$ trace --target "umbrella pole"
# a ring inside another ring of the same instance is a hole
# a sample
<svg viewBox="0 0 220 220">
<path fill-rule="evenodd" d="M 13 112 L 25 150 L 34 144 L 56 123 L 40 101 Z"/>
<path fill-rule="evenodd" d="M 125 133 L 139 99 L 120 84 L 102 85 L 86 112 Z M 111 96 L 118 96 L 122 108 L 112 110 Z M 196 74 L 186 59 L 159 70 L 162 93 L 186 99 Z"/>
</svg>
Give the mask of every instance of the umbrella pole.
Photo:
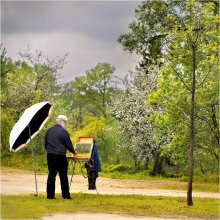
<svg viewBox="0 0 220 220">
<path fill-rule="evenodd" d="M 36 193 L 35 197 L 36 196 L 38 196 L 38 190 L 37 183 L 36 170 L 36 166 L 34 154 L 34 150 L 32 146 L 31 150 L 32 148 L 32 156 L 34 169 L 35 179 Z M 29 134 L 30 140 L 31 142 L 31 135 L 30 128 L 30 124 L 28 124 Z"/>
</svg>

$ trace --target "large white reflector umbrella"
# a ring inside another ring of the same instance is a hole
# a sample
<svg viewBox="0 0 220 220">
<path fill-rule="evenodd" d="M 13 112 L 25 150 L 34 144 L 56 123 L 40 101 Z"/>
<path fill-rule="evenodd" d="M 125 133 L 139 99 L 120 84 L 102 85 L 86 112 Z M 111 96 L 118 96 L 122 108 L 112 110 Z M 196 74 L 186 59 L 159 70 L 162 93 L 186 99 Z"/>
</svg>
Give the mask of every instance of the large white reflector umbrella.
<svg viewBox="0 0 220 220">
<path fill-rule="evenodd" d="M 23 114 L 17 122 L 12 129 L 10 133 L 10 150 L 14 152 L 16 152 L 21 149 L 25 147 L 39 132 L 48 120 L 52 110 L 52 105 L 48 102 L 42 102 L 36 104 L 25 110 Z M 36 186 L 36 195 L 38 195 L 37 186 L 36 172 L 33 147 L 32 149 L 32 154 L 34 165 L 35 180 Z"/>
</svg>

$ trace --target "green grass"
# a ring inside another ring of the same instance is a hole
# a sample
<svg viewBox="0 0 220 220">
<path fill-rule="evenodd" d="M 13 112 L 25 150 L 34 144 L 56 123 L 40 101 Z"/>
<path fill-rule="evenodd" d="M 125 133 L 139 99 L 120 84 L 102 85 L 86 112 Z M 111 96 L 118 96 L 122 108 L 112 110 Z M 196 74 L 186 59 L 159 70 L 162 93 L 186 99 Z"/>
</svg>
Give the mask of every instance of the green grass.
<svg viewBox="0 0 220 220">
<path fill-rule="evenodd" d="M 32 171 L 33 169 L 33 162 L 32 155 L 30 154 L 21 154 L 19 153 L 17 154 L 9 152 L 3 152 L 1 156 L 1 166 L 9 167 L 19 169 Z M 47 171 L 47 164 L 46 155 L 39 155 L 35 157 L 36 165 L 36 169 L 38 173 L 46 173 Z"/>
<path fill-rule="evenodd" d="M 152 175 L 152 171 L 150 170 L 145 170 L 141 167 L 127 166 L 120 164 L 115 165 L 111 164 L 103 164 L 102 166 L 103 172 L 101 172 L 102 177 L 107 177 L 121 179 L 156 179 L 160 180 L 161 179 L 173 180 L 187 182 L 187 177 L 185 176 L 177 176 L 165 173 L 156 176 Z M 194 181 L 204 183 L 219 183 L 219 175 L 217 172 L 216 174 L 199 176 L 194 176 Z"/>
<path fill-rule="evenodd" d="M 157 217 L 162 216 L 179 218 L 177 216 L 186 217 L 199 217 L 209 219 L 215 218 L 218 219 L 219 215 L 219 199 L 195 198 L 193 199 L 194 205 L 189 208 L 186 204 L 186 199 L 182 198 L 150 196 L 126 195 L 102 195 L 80 194 L 72 194 L 72 200 L 63 200 L 60 194 L 56 194 L 56 200 L 47 200 L 42 193 L 39 197 L 29 196 L 2 196 L 1 201 L 2 219 L 38 219 L 45 215 L 68 212 L 69 213 L 85 212 L 98 213 L 109 213 L 142 216 L 153 216 Z"/>
<path fill-rule="evenodd" d="M 193 183 L 193 191 L 202 192 L 207 192 L 218 193 L 219 191 L 219 186 L 218 184 L 210 183 L 203 184 L 199 183 Z M 186 182 L 185 186 L 180 185 L 173 183 L 173 185 L 165 185 L 160 188 L 158 187 L 156 188 L 161 189 L 178 190 L 185 190 L 186 192 L 187 188 L 187 184 Z"/>
</svg>

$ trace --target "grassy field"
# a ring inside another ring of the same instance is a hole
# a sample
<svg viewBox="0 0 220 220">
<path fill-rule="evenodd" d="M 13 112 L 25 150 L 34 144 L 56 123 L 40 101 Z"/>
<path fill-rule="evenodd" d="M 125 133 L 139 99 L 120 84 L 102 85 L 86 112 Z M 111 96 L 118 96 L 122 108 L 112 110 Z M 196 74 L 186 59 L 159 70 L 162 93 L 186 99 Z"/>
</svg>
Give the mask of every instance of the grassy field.
<svg viewBox="0 0 220 220">
<path fill-rule="evenodd" d="M 72 200 L 63 200 L 60 194 L 56 194 L 56 200 L 47 200 L 43 194 L 37 197 L 31 196 L 2 196 L 1 200 L 2 204 L 1 209 L 1 219 L 38 219 L 45 215 L 68 212 L 69 213 L 85 212 L 98 213 L 109 213 L 142 216 L 169 217 L 177 218 L 180 217 L 193 217 L 211 219 L 218 219 L 219 215 L 219 199 L 195 198 L 193 200 L 195 204 L 189 208 L 186 204 L 186 200 L 183 198 L 163 197 L 153 196 L 121 195 L 102 195 L 80 194 L 72 194 Z"/>
</svg>

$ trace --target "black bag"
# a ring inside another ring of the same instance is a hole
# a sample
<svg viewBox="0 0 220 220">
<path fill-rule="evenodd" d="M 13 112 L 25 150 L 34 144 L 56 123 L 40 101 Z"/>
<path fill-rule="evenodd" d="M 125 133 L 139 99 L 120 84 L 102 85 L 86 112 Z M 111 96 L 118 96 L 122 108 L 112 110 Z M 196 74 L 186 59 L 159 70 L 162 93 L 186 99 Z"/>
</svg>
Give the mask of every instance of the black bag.
<svg viewBox="0 0 220 220">
<path fill-rule="evenodd" d="M 91 159 L 85 163 L 85 168 L 87 169 L 88 183 L 88 190 L 92 190 L 96 189 L 96 177 L 97 179 L 96 171 L 94 167 Z"/>
</svg>

